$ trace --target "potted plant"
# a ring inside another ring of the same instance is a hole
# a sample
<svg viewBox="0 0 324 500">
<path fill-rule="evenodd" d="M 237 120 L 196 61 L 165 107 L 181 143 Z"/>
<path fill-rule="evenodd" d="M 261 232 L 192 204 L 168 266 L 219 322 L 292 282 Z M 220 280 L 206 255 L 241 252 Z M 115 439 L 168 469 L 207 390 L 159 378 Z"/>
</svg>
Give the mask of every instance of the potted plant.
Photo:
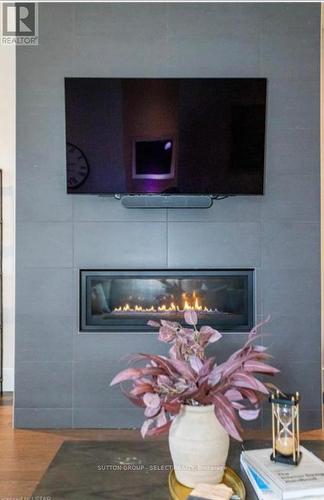
<svg viewBox="0 0 324 500">
<path fill-rule="evenodd" d="M 208 345 L 221 339 L 221 334 L 209 326 L 197 327 L 198 319 L 195 310 L 189 310 L 184 313 L 185 327 L 178 323 L 161 319 L 160 323 L 155 321 L 149 321 L 150 326 L 159 327 L 159 339 L 170 344 L 169 357 L 151 354 L 137 354 L 129 356 L 133 366 L 124 370 L 114 377 L 110 385 L 131 381 L 132 385 L 129 390 L 122 389 L 125 395 L 136 405 L 144 408 L 145 420 L 141 429 L 142 436 L 152 436 L 169 431 L 169 447 L 178 481 L 191 488 L 201 482 L 215 484 L 221 481 L 229 447 L 229 436 L 241 441 L 242 428 L 239 419 L 252 420 L 258 418 L 261 400 L 269 393 L 272 384 L 263 383 L 256 378 L 256 374 L 273 375 L 279 371 L 267 363 L 269 357 L 264 346 L 253 344 L 258 337 L 258 331 L 263 323 L 257 325 L 251 330 L 243 347 L 232 354 L 227 361 L 218 365 L 214 357 L 208 357 L 205 352 Z"/>
</svg>

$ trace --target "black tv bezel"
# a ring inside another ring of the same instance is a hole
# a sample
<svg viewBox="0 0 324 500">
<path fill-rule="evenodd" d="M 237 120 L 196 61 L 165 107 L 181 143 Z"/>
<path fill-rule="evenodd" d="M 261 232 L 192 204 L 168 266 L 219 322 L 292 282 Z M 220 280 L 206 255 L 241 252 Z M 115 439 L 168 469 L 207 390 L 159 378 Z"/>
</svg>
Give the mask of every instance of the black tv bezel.
<svg viewBox="0 0 324 500">
<path fill-rule="evenodd" d="M 203 196 L 207 196 L 213 199 L 222 198 L 241 196 L 264 196 L 265 192 L 266 163 L 267 129 L 267 119 L 268 115 L 267 111 L 268 95 L 268 77 L 203 77 L 125 77 L 121 76 L 111 77 L 101 76 L 103 77 L 64 77 L 64 90 L 65 96 L 64 100 L 65 130 L 66 135 L 66 121 L 67 117 L 66 110 L 66 84 L 67 80 L 88 80 L 92 79 L 101 80 L 107 79 L 112 80 L 117 79 L 130 80 L 153 80 L 157 79 L 176 80 L 194 79 L 201 80 L 248 80 L 263 81 L 265 84 L 265 110 L 264 133 L 264 150 L 262 176 L 262 187 L 261 191 L 253 193 L 242 193 L 224 192 L 220 191 L 216 192 L 202 192 L 170 193 L 146 192 L 114 191 L 109 192 L 105 191 L 91 192 L 75 192 L 69 191 L 66 178 L 66 194 L 76 196 L 74 195 L 85 196 L 98 196 L 103 197 L 120 198 L 124 196 L 150 196 L 155 197 L 178 196 L 195 196 L 199 197 Z"/>
</svg>

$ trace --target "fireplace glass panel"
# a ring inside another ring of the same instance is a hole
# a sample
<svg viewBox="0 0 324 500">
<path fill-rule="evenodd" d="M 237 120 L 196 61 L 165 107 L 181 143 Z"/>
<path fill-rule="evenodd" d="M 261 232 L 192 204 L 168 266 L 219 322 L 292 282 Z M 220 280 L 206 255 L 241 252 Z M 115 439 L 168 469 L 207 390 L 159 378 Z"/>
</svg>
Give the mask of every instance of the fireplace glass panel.
<svg viewBox="0 0 324 500">
<path fill-rule="evenodd" d="M 80 274 L 80 331 L 149 331 L 153 329 L 147 325 L 148 320 L 162 318 L 172 321 L 182 321 L 184 310 L 195 309 L 199 314 L 199 324 L 207 324 L 223 331 L 247 331 L 253 326 L 253 270 L 228 271 L 220 270 L 196 271 L 96 271 L 82 270 Z"/>
</svg>

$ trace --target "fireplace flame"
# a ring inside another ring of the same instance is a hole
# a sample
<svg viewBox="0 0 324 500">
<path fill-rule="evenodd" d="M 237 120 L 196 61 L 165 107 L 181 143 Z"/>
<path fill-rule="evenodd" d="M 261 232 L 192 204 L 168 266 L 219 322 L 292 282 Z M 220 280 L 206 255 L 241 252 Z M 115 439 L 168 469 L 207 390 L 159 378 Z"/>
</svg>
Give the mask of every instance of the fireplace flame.
<svg viewBox="0 0 324 500">
<path fill-rule="evenodd" d="M 183 305 L 181 306 L 172 302 L 168 305 L 163 304 L 158 306 L 153 305 L 144 307 L 140 305 L 130 305 L 127 303 L 119 307 L 113 308 L 113 313 L 127 312 L 132 313 L 140 312 L 141 313 L 160 313 L 183 312 L 187 310 L 193 310 L 210 313 L 217 312 L 217 309 L 211 309 L 203 306 L 199 298 L 195 293 L 189 299 L 186 294 L 183 294 Z"/>
</svg>

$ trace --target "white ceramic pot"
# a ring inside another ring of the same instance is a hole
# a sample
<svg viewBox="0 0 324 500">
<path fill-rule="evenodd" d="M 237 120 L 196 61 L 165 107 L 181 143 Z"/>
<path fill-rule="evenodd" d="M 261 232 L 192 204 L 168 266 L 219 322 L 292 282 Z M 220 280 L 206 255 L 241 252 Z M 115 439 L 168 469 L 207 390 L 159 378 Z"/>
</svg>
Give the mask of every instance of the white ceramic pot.
<svg viewBox="0 0 324 500">
<path fill-rule="evenodd" d="M 169 446 L 177 480 L 184 485 L 192 488 L 201 483 L 216 484 L 222 481 L 224 468 L 227 459 L 229 447 L 229 437 L 227 433 L 221 425 L 215 415 L 213 405 L 203 406 L 186 406 L 186 404 L 172 422 L 169 433 Z"/>
</svg>

